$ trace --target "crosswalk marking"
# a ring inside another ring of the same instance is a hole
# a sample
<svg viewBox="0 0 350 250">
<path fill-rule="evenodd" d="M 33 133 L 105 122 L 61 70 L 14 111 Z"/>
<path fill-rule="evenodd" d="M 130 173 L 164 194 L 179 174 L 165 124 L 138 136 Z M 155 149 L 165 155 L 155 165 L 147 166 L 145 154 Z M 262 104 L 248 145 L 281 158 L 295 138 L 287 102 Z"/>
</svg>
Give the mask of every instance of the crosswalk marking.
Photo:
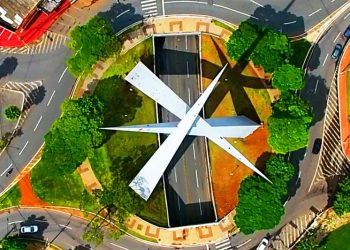
<svg viewBox="0 0 350 250">
<path fill-rule="evenodd" d="M 228 238 L 224 239 L 223 241 L 217 242 L 215 244 L 215 249 L 222 250 L 226 250 L 233 249 L 233 247 L 231 245 L 230 239 Z"/>
<path fill-rule="evenodd" d="M 156 16 L 158 15 L 158 11 L 157 2 L 156 0 L 145 0 L 141 1 L 141 8 L 144 13 L 144 16 L 148 17 L 152 16 Z"/>
<path fill-rule="evenodd" d="M 38 42 L 33 44 L 29 44 L 23 47 L 17 48 L 8 48 L 0 47 L 0 52 L 4 53 L 13 54 L 43 54 L 50 53 L 56 50 L 64 45 L 68 39 L 67 37 L 60 34 L 54 33 L 50 31 L 46 31 Z"/>
</svg>

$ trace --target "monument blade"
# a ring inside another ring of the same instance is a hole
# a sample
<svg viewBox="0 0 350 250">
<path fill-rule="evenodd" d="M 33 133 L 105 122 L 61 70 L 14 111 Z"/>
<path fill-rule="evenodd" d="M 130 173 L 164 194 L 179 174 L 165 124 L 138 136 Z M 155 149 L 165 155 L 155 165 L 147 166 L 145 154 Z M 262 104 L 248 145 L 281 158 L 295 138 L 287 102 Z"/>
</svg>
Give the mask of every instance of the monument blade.
<svg viewBox="0 0 350 250">
<path fill-rule="evenodd" d="M 223 68 L 203 93 L 197 100 L 192 107 L 178 124 L 177 127 L 172 134 L 171 133 L 147 162 L 137 175 L 131 182 L 129 186 L 144 199 L 147 200 L 153 191 L 168 165 L 178 149 L 180 145 L 195 121 L 199 118 L 198 115 L 210 95 L 217 84 L 220 77 L 224 71 L 227 65 L 226 64 Z"/>
</svg>

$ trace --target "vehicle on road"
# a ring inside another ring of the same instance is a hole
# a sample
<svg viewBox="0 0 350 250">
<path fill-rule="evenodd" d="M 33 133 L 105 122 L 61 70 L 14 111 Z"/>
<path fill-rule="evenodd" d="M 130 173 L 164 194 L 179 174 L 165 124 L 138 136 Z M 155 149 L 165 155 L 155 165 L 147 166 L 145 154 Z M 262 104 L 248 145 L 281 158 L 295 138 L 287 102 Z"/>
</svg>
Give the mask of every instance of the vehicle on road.
<svg viewBox="0 0 350 250">
<path fill-rule="evenodd" d="M 20 232 L 23 234 L 31 233 L 35 233 L 38 232 L 38 226 L 36 225 L 25 225 L 27 226 L 23 226 L 20 228 Z"/>
<path fill-rule="evenodd" d="M 316 138 L 314 142 L 313 148 L 312 149 L 312 153 L 314 154 L 318 154 L 320 151 L 322 143 L 322 140 L 320 138 Z"/>
<path fill-rule="evenodd" d="M 346 39 L 350 38 L 350 25 L 349 25 L 343 34 L 343 35 Z"/>
<path fill-rule="evenodd" d="M 342 45 L 340 44 L 336 44 L 332 53 L 332 58 L 335 60 L 337 60 L 339 57 L 342 51 Z"/>
<path fill-rule="evenodd" d="M 265 250 L 267 247 L 269 242 L 267 238 L 263 238 L 256 249 L 257 250 Z"/>
</svg>

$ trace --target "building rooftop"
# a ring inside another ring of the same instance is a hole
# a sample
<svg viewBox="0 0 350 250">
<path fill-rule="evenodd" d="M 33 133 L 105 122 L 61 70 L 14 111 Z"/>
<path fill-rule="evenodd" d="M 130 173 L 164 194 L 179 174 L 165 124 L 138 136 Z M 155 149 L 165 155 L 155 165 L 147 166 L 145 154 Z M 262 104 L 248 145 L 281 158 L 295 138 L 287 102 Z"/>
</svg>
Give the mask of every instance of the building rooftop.
<svg viewBox="0 0 350 250">
<path fill-rule="evenodd" d="M 6 23 L 14 28 L 16 28 L 21 24 L 23 20 L 32 9 L 36 7 L 40 0 L 1 0 L 0 3 L 0 21 L 2 21 Z"/>
</svg>

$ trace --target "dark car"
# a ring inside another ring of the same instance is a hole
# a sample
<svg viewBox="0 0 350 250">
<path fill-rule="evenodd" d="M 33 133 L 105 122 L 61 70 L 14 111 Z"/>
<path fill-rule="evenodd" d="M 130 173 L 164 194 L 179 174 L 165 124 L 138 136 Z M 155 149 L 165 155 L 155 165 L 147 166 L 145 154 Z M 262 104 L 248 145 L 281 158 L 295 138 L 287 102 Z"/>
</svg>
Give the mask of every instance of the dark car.
<svg viewBox="0 0 350 250">
<path fill-rule="evenodd" d="M 322 142 L 323 141 L 319 138 L 317 138 L 317 140 L 316 138 L 313 146 L 312 153 L 317 154 L 319 153 L 321 148 Z"/>
<path fill-rule="evenodd" d="M 342 51 L 342 45 L 340 44 L 336 44 L 334 49 L 332 53 L 332 58 L 336 60 L 337 59 L 338 59 Z"/>
<path fill-rule="evenodd" d="M 349 25 L 343 34 L 343 35 L 346 39 L 350 38 L 350 25 Z"/>
</svg>

